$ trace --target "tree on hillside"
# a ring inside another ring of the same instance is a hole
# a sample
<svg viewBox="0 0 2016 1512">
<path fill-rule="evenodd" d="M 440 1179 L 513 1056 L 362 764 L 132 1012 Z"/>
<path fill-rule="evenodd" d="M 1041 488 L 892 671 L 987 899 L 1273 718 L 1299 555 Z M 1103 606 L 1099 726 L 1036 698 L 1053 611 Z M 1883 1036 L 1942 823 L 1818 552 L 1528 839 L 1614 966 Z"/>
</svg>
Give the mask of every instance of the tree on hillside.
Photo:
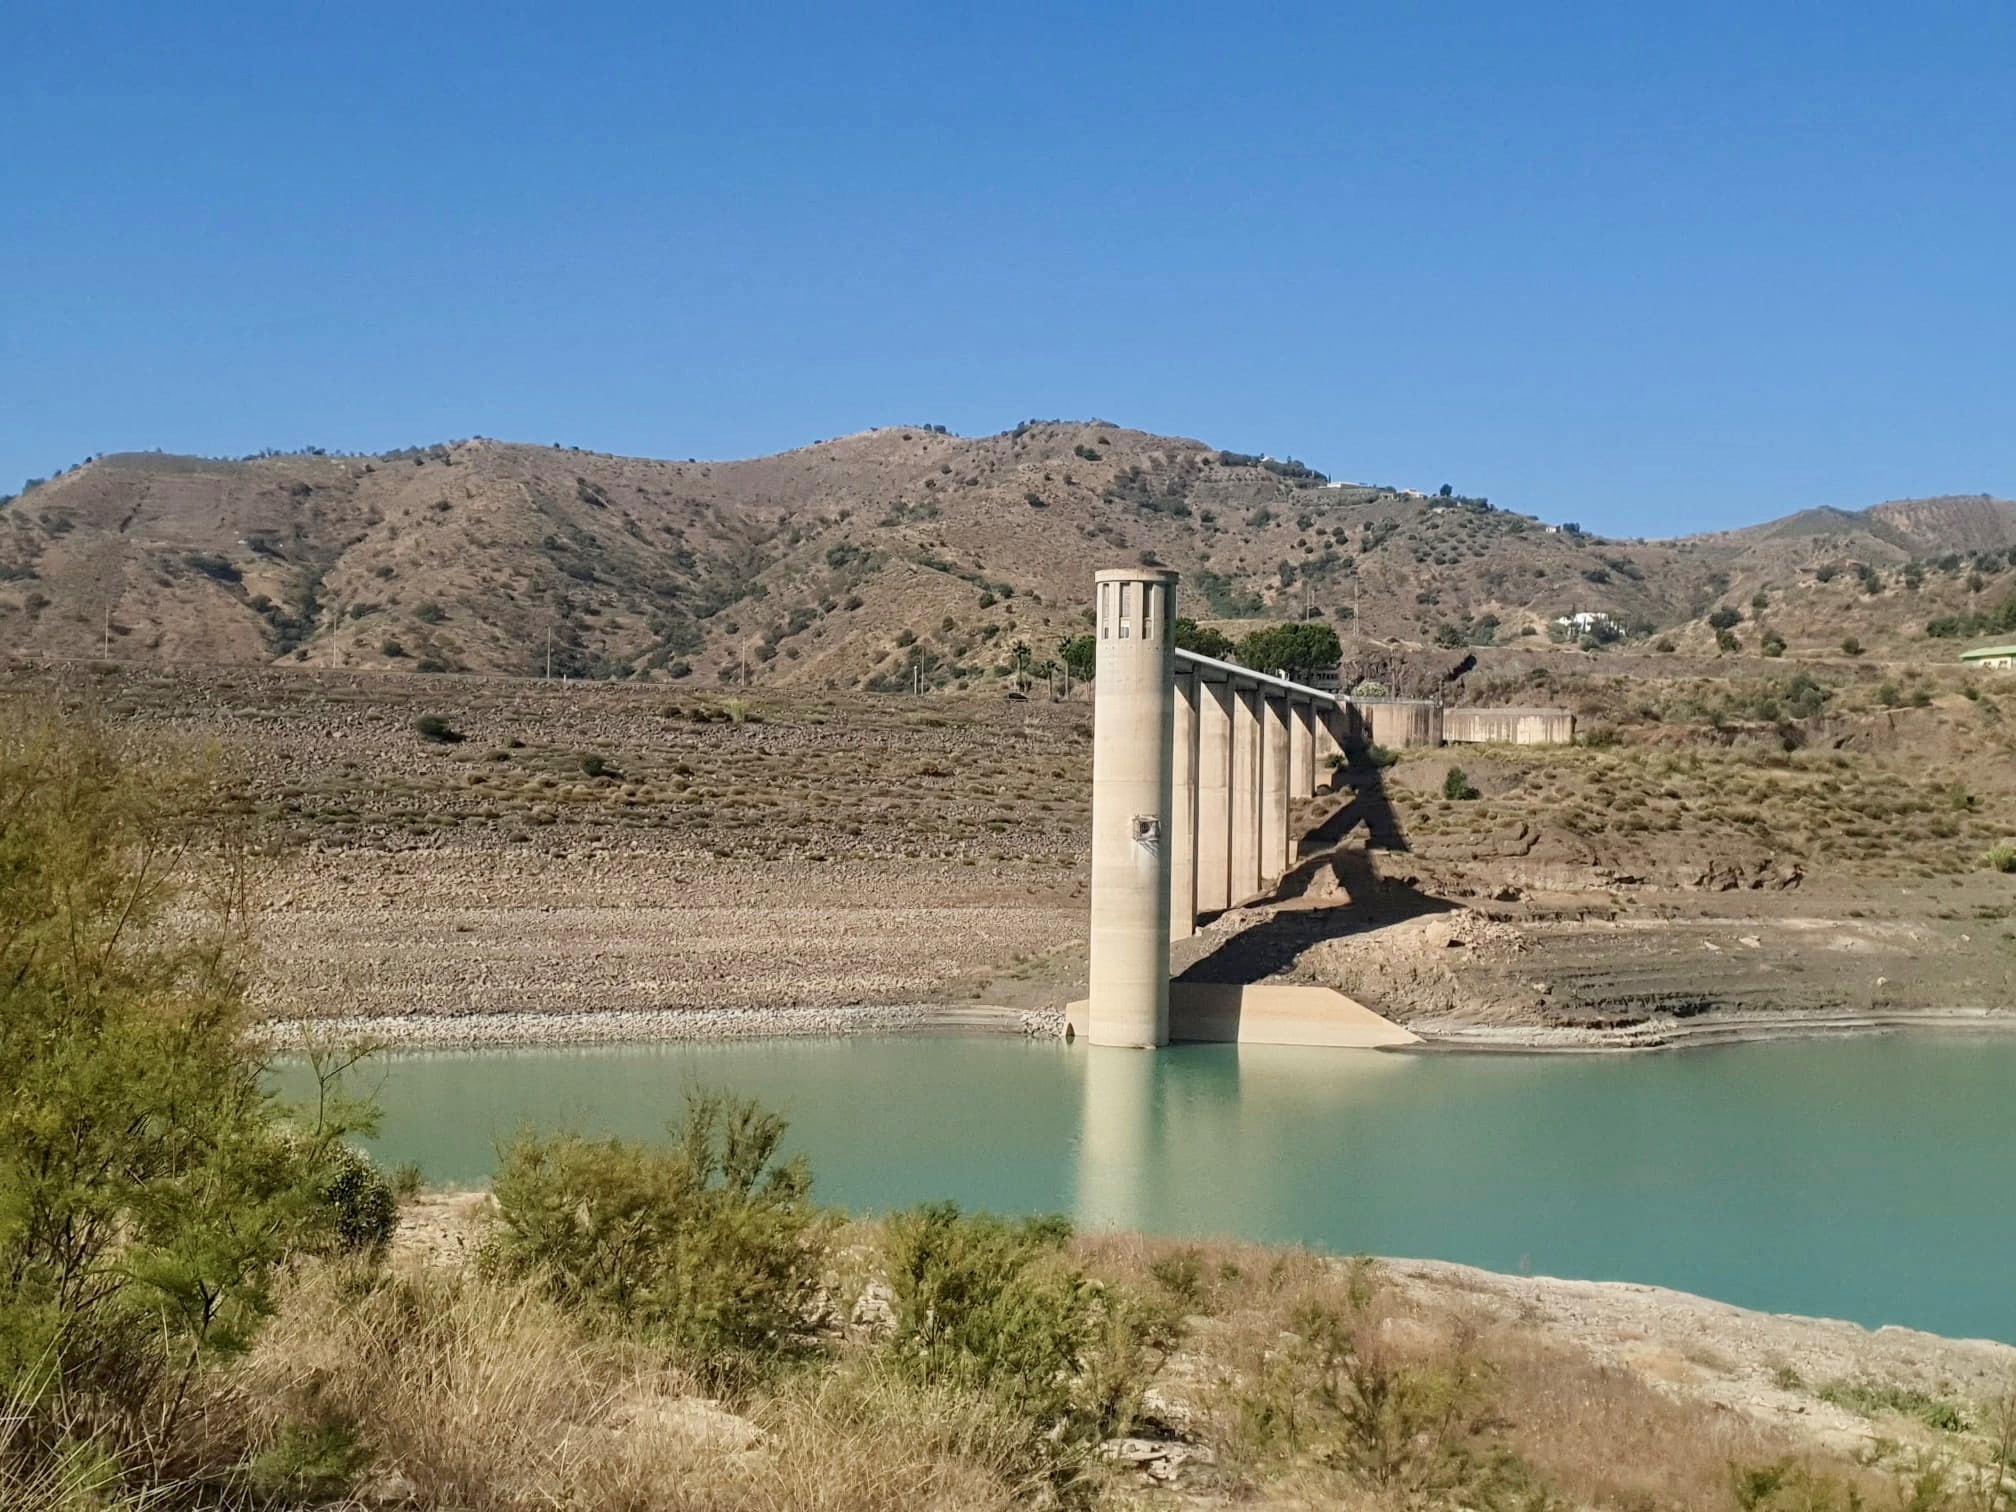
<svg viewBox="0 0 2016 1512">
<path fill-rule="evenodd" d="M 1337 667 L 1342 658 L 1341 644 L 1334 628 L 1322 623 L 1309 622 L 1270 626 L 1249 634 L 1238 644 L 1238 658 L 1246 667 L 1265 672 L 1284 672 L 1293 679 Z"/>
<path fill-rule="evenodd" d="M 1075 682 L 1090 681 L 1095 676 L 1096 656 L 1096 642 L 1093 636 L 1087 634 L 1061 640 L 1058 647 L 1058 658 L 1068 670 Z"/>
<path fill-rule="evenodd" d="M 1202 627 L 1193 619 L 1179 616 L 1174 625 L 1174 643 L 1178 649 L 1222 660 L 1230 658 L 1235 652 L 1234 644 L 1229 637 L 1214 628 Z"/>
</svg>

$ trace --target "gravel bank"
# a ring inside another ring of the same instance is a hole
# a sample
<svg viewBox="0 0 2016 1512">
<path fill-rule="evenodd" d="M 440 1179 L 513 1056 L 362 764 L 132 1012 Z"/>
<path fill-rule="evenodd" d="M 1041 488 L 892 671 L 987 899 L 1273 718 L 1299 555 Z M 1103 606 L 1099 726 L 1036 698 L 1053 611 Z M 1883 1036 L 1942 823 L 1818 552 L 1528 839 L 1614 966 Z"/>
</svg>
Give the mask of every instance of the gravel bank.
<svg viewBox="0 0 2016 1512">
<path fill-rule="evenodd" d="M 662 1041 L 730 1041 L 774 1037 L 836 1036 L 929 1029 L 942 1010 L 934 1005 L 885 1005 L 832 1008 L 756 1008 L 620 1010 L 538 1013 L 415 1014 L 267 1020 L 261 1027 L 267 1043 L 280 1050 L 300 1048 L 309 1038 L 338 1043 L 360 1040 L 385 1048 L 464 1048 Z"/>
</svg>

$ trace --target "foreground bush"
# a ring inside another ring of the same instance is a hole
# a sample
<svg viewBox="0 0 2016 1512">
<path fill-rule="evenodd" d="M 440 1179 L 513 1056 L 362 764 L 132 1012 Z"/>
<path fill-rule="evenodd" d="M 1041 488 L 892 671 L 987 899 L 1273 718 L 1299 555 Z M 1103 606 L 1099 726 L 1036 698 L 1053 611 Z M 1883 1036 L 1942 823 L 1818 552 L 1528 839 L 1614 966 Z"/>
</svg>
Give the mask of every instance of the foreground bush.
<svg viewBox="0 0 2016 1512">
<path fill-rule="evenodd" d="M 1008 1219 L 963 1213 L 955 1203 L 929 1204 L 889 1220 L 884 1253 L 897 1322 L 887 1350 L 895 1369 L 922 1386 L 982 1394 L 1029 1424 L 1029 1443 L 1059 1487 L 1073 1486 L 1083 1466 L 1078 1452 L 1131 1427 L 1149 1371 L 1149 1345 L 1166 1332 L 1166 1321 L 1124 1289 L 1092 1280 L 1069 1256 L 1070 1224 L 1061 1218 Z"/>
<path fill-rule="evenodd" d="M 73 1476 L 95 1455 L 112 1465 L 170 1444 L 201 1364 L 242 1349 L 268 1310 L 275 1271 L 290 1254 L 331 1250 L 343 1243 L 332 1187 L 358 1191 L 357 1159 L 341 1143 L 359 1116 L 333 1095 L 307 1126 L 291 1126 L 261 1085 L 262 1062 L 247 1049 L 245 875 L 226 834 L 188 819 L 214 807 L 202 775 L 129 752 L 90 724 L 25 720 L 12 708 L 0 744 L 0 1294 L 0 1403 L 8 1403 L 6 1474 Z"/>
<path fill-rule="evenodd" d="M 534 1279 L 561 1303 L 605 1313 L 644 1335 L 661 1338 L 722 1370 L 795 1351 L 815 1321 L 824 1239 L 804 1162 L 779 1159 L 785 1122 L 754 1104 L 707 1095 L 693 1097 L 669 1147 L 567 1135 L 522 1134 L 507 1150 L 494 1189 L 500 1228 L 483 1253 L 489 1271 L 505 1279 Z"/>
</svg>

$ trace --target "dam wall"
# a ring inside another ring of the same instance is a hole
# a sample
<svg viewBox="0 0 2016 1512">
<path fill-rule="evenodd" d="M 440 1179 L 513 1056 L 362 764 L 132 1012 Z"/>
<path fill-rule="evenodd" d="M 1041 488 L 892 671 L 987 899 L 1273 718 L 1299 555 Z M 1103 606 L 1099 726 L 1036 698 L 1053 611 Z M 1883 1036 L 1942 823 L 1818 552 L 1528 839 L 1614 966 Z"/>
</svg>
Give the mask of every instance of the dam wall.
<svg viewBox="0 0 2016 1512">
<path fill-rule="evenodd" d="M 1444 708 L 1432 700 L 1352 699 L 1352 708 L 1363 718 L 1365 737 L 1373 743 L 1392 750 L 1440 746 L 1444 741 Z"/>
<path fill-rule="evenodd" d="M 1442 711 L 1442 737 L 1449 744 L 1489 743 L 1527 746 L 1573 744 L 1577 718 L 1572 711 L 1555 708 L 1447 708 Z"/>
</svg>

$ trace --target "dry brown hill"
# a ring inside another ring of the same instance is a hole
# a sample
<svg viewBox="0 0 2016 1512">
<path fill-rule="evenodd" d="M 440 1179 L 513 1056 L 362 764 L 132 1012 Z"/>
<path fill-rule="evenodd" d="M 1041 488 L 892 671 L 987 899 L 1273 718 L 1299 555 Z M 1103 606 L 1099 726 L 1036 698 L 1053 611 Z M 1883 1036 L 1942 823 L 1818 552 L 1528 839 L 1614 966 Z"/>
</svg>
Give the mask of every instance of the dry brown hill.
<svg viewBox="0 0 2016 1512">
<path fill-rule="evenodd" d="M 1914 500 L 1856 514 L 1814 511 L 1750 531 L 1672 542 L 1610 542 L 1468 500 L 1332 482 L 1299 466 L 1096 422 L 1053 421 L 970 439 L 923 427 L 889 427 L 744 462 L 655 461 L 479 439 L 375 457 L 277 455 L 234 461 L 133 453 L 93 459 L 0 506 L 0 649 L 177 661 L 264 662 L 538 675 L 605 676 L 795 685 L 855 687 L 969 686 L 1004 671 L 1018 642 L 1040 662 L 1082 625 L 1094 567 L 1156 561 L 1184 571 L 1191 614 L 1218 619 L 1320 614 L 1402 642 L 1538 635 L 1560 614 L 1596 609 L 1643 633 L 1684 624 L 1751 582 L 1781 586 L 1836 561 L 1885 563 L 2016 545 L 2016 504 L 1983 499 Z"/>
</svg>

